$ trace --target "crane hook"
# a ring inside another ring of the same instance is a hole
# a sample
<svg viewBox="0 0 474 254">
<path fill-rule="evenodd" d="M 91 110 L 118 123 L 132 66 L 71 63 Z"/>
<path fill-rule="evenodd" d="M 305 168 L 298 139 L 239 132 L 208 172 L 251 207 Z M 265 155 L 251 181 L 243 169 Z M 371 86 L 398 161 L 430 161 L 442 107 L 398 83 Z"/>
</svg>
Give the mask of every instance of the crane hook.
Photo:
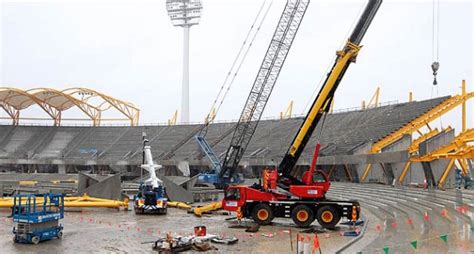
<svg viewBox="0 0 474 254">
<path fill-rule="evenodd" d="M 437 72 L 439 68 L 440 65 L 439 62 L 435 61 L 436 62 L 433 62 L 431 66 L 433 73 L 434 78 L 433 83 L 433 85 L 437 85 L 438 84 L 437 81 Z"/>
</svg>

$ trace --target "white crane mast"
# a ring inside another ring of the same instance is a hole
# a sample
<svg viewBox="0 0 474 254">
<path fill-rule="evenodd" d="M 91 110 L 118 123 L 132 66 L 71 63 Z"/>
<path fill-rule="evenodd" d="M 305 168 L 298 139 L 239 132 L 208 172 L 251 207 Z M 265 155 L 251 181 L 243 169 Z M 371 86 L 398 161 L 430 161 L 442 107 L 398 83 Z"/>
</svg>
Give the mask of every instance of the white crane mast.
<svg viewBox="0 0 474 254">
<path fill-rule="evenodd" d="M 158 178 L 155 171 L 163 167 L 160 165 L 154 164 L 151 151 L 151 147 L 149 145 L 145 145 L 144 148 L 145 161 L 143 162 L 146 164 L 141 165 L 141 169 L 142 168 L 149 172 L 149 178 L 144 181 L 145 185 L 150 185 L 154 188 L 157 188 L 163 184 L 162 180 Z"/>
</svg>

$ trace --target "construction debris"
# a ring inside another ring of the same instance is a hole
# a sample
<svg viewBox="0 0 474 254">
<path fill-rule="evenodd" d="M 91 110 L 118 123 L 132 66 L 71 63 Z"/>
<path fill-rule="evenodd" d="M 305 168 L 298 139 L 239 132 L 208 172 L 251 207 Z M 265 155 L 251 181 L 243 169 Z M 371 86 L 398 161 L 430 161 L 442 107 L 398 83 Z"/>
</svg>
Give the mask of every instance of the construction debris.
<svg viewBox="0 0 474 254">
<path fill-rule="evenodd" d="M 174 253 L 188 251 L 192 249 L 198 251 L 219 250 L 209 242 L 220 244 L 232 245 L 238 242 L 238 238 L 234 237 L 226 237 L 215 235 L 208 234 L 204 231 L 199 231 L 199 235 L 189 236 L 172 236 L 171 233 L 167 233 L 166 237 L 160 238 L 153 243 L 152 249 L 161 253 Z"/>
<path fill-rule="evenodd" d="M 238 242 L 238 238 L 234 237 L 230 237 L 226 238 L 222 237 L 217 236 L 219 237 L 213 238 L 212 237 L 211 242 L 222 244 L 230 245 L 234 244 Z"/>
<path fill-rule="evenodd" d="M 209 212 L 218 210 L 222 208 L 222 202 L 220 201 L 218 202 L 214 202 L 204 206 L 198 207 L 193 209 L 194 214 L 199 217 L 200 217 L 205 213 L 209 213 Z"/>
<path fill-rule="evenodd" d="M 362 220 L 358 220 L 354 222 L 350 221 L 343 222 L 339 223 L 342 225 L 353 226 L 360 226 L 364 224 L 364 221 Z"/>
<path fill-rule="evenodd" d="M 192 246 L 194 250 L 201 251 L 218 250 L 215 246 L 212 245 L 208 242 L 204 242 L 200 243 L 196 242 L 195 244 L 194 242 Z"/>
<path fill-rule="evenodd" d="M 246 228 L 245 232 L 249 232 L 254 233 L 259 231 L 260 225 L 256 223 L 254 224 L 253 224 L 247 227 L 247 230 Z"/>
<path fill-rule="evenodd" d="M 360 235 L 361 231 L 359 228 L 356 228 L 356 229 L 343 232 L 340 234 L 343 236 L 355 237 Z"/>
<path fill-rule="evenodd" d="M 169 207 L 179 208 L 182 209 L 189 210 L 193 207 L 188 204 L 181 202 L 173 201 L 169 201 L 168 204 Z"/>
</svg>

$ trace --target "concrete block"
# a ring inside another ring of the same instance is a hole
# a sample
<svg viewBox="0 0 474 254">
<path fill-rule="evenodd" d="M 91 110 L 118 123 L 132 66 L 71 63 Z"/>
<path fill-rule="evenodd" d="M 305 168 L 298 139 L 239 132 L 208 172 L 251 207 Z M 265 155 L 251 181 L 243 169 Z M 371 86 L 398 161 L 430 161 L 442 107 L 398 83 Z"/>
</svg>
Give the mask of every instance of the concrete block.
<svg viewBox="0 0 474 254">
<path fill-rule="evenodd" d="M 165 176 L 161 174 L 158 174 L 158 178 L 160 178 L 165 186 L 167 194 L 170 200 L 175 201 L 190 203 L 194 202 L 193 201 L 193 196 L 191 192 L 187 190 L 175 183 Z"/>
<path fill-rule="evenodd" d="M 398 184 L 398 180 L 406 164 L 406 162 L 401 162 L 397 163 L 391 163 L 391 165 L 394 176 Z M 403 181 L 402 185 L 406 185 L 409 183 L 408 174 L 405 177 L 404 181 Z"/>
<path fill-rule="evenodd" d="M 402 138 L 393 143 L 382 149 L 382 152 L 388 152 L 401 151 L 408 150 L 408 148 L 410 145 L 412 141 L 411 135 L 404 135 Z"/>
<path fill-rule="evenodd" d="M 419 150 L 420 155 L 425 155 L 430 153 L 449 143 L 454 139 L 455 135 L 454 129 L 446 132 L 443 132 L 421 143 Z M 430 185 L 437 185 L 438 181 L 441 177 L 449 162 L 449 160 L 436 160 L 429 162 L 423 162 L 422 164 L 426 179 Z M 454 181 L 454 170 L 452 170 L 448 176 L 445 186 L 446 187 L 450 186 Z"/>
<path fill-rule="evenodd" d="M 179 161 L 177 166 L 180 171 L 182 172 L 183 176 L 190 176 L 190 172 L 189 163 L 188 161 Z"/>
<path fill-rule="evenodd" d="M 414 162 L 416 163 L 412 163 L 409 171 L 406 177 L 405 183 L 407 184 L 414 183 L 423 184 L 425 177 L 424 171 L 421 163 L 419 162 Z"/>
<path fill-rule="evenodd" d="M 372 146 L 372 142 L 368 142 L 360 146 L 353 151 L 354 154 L 365 154 L 369 153 L 369 150 L 370 152 Z"/>
<path fill-rule="evenodd" d="M 419 150 L 420 155 L 424 155 L 428 154 L 444 145 L 449 143 L 453 140 L 455 136 L 455 132 L 453 128 L 452 130 L 445 132 L 440 133 L 429 139 L 425 141 L 420 143 Z"/>
<path fill-rule="evenodd" d="M 92 177 L 88 175 L 82 174 L 84 173 L 79 173 L 78 195 L 86 194 L 93 197 L 109 199 L 117 200 L 121 200 L 122 196 L 121 195 L 121 175 L 119 174 L 112 175 L 106 178 L 101 181 L 98 181 Z M 86 182 L 81 183 L 81 180 Z"/>
<path fill-rule="evenodd" d="M 66 165 L 58 165 L 58 173 L 61 174 L 66 174 Z"/>
<path fill-rule="evenodd" d="M 444 172 L 448 164 L 449 164 L 449 160 L 436 160 L 431 162 L 430 163 L 432 169 L 432 173 L 434 177 L 436 180 L 436 185 Z M 455 174 L 454 165 L 453 168 L 447 178 L 444 187 L 446 188 L 455 183 Z"/>
<path fill-rule="evenodd" d="M 385 181 L 386 184 L 391 185 L 394 183 L 395 176 L 393 171 L 392 164 L 390 163 L 384 163 L 383 162 L 382 167 L 384 173 Z"/>
<path fill-rule="evenodd" d="M 432 187 L 436 186 L 436 182 L 430 162 L 421 162 L 423 169 L 426 181 L 427 181 L 428 186 Z"/>
<path fill-rule="evenodd" d="M 352 164 L 351 164 L 349 165 L 348 166 L 349 170 L 352 176 L 352 181 L 355 183 L 359 183 L 360 181 L 360 179 L 357 168 L 356 169 L 356 165 Z"/>
<path fill-rule="evenodd" d="M 96 179 L 89 175 L 79 172 L 78 175 L 78 190 L 82 190 L 87 188 L 99 182 L 100 181 Z"/>
</svg>

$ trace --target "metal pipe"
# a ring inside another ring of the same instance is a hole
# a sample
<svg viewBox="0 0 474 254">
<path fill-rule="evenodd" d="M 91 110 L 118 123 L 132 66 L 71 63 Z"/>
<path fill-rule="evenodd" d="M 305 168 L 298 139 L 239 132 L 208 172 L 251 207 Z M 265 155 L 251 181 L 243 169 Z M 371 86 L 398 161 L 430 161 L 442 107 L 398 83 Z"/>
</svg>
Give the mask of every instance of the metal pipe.
<svg viewBox="0 0 474 254">
<path fill-rule="evenodd" d="M 64 197 L 64 207 L 82 207 L 86 208 L 89 207 L 100 208 L 98 207 L 107 208 L 119 208 L 121 207 L 128 208 L 128 200 L 121 201 L 115 200 L 103 199 L 90 197 L 86 195 L 78 197 Z M 14 199 L 10 197 L 5 198 L 0 198 L 0 208 L 9 208 L 13 206 Z M 45 198 L 38 197 L 34 200 L 38 203 L 43 203 Z M 21 203 L 26 203 L 26 201 L 20 200 Z"/>
<path fill-rule="evenodd" d="M 222 202 L 220 201 L 216 202 L 214 202 L 207 205 L 201 207 L 195 208 L 193 212 L 194 212 L 195 215 L 201 217 L 203 213 L 217 210 L 222 208 Z"/>
<path fill-rule="evenodd" d="M 361 182 L 364 182 L 369 174 L 370 171 L 372 167 L 372 164 L 367 164 L 367 166 L 365 170 L 361 179 Z"/>
<path fill-rule="evenodd" d="M 440 179 L 438 184 L 438 188 L 442 188 L 443 187 L 446 180 L 449 174 L 449 173 L 453 167 L 455 160 L 453 159 L 451 159 L 448 164 L 443 173 L 443 174 Z"/>
<path fill-rule="evenodd" d="M 407 173 L 410 168 L 411 164 L 411 161 L 408 161 L 405 165 L 405 166 L 402 172 L 399 177 L 399 183 L 402 184 L 405 178 Z"/>
</svg>

